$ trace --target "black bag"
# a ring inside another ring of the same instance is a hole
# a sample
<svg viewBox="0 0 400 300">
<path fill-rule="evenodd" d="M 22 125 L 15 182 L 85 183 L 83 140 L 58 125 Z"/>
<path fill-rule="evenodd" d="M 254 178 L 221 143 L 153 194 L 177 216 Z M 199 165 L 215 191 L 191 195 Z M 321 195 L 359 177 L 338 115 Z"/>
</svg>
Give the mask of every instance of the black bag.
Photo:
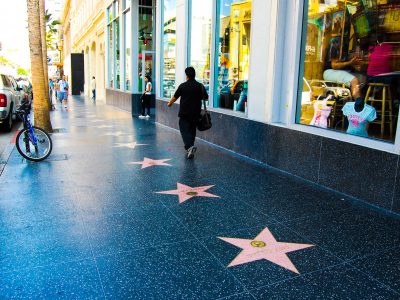
<svg viewBox="0 0 400 300">
<path fill-rule="evenodd" d="M 206 107 L 206 103 L 203 99 L 204 108 L 201 112 L 197 125 L 197 129 L 200 131 L 205 131 L 211 128 L 212 127 L 211 118 L 211 117 Z"/>
</svg>

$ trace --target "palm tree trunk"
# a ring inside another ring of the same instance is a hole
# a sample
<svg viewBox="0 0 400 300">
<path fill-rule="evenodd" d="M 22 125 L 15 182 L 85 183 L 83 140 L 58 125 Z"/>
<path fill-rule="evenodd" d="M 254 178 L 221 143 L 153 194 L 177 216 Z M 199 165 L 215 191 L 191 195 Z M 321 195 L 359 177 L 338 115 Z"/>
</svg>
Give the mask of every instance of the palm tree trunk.
<svg viewBox="0 0 400 300">
<path fill-rule="evenodd" d="M 41 32 L 42 50 L 42 54 L 44 73 L 46 92 L 47 99 L 49 99 L 49 88 L 48 75 L 47 56 L 47 52 L 46 33 L 46 29 L 45 8 L 45 1 L 43 0 L 39 0 L 40 21 Z"/>
<path fill-rule="evenodd" d="M 39 0 L 27 0 L 28 20 L 29 41 L 30 47 L 31 70 L 32 74 L 32 83 L 34 99 L 34 117 L 35 125 L 44 129 L 49 132 L 52 132 L 49 110 L 49 103 L 46 95 L 46 91 L 43 66 L 43 60 L 42 45 L 40 21 Z"/>
</svg>

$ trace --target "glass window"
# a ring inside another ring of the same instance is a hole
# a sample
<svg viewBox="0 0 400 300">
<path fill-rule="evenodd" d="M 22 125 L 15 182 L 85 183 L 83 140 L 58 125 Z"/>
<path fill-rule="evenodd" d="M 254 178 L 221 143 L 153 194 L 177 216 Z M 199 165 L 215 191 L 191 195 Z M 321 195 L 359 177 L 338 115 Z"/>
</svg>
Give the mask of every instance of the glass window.
<svg viewBox="0 0 400 300">
<path fill-rule="evenodd" d="M 115 70 L 116 76 L 115 81 L 116 79 L 115 87 L 116 89 L 120 89 L 120 39 L 119 34 L 120 36 L 119 23 L 119 19 L 118 17 L 115 21 Z"/>
<path fill-rule="evenodd" d="M 196 80 L 204 84 L 205 88 L 209 91 L 209 85 L 211 62 L 211 50 L 212 10 L 213 0 L 192 0 L 191 30 L 190 51 L 190 65 L 194 67 L 196 71 Z"/>
<path fill-rule="evenodd" d="M 125 24 L 125 89 L 130 91 L 131 87 L 131 44 L 132 40 L 131 35 L 131 12 L 130 10 L 124 14 Z"/>
<path fill-rule="evenodd" d="M 305 26 L 304 51 L 302 67 L 302 75 L 300 79 L 302 89 L 299 94 L 297 119 L 297 123 L 346 132 L 350 134 L 365 137 L 376 138 L 394 142 L 399 107 L 400 91 L 400 21 L 400 0 L 376 0 L 372 1 L 360 0 L 345 1 L 337 0 L 309 0 Z"/>
<path fill-rule="evenodd" d="M 138 78 L 138 87 L 139 91 L 143 91 L 143 80 L 145 75 L 152 77 L 153 69 L 153 54 L 144 52 L 145 51 L 153 51 L 153 12 L 152 1 L 142 1 L 139 3 L 143 3 L 143 5 L 149 5 L 147 6 L 139 6 L 139 39 L 138 68 L 139 75 Z M 142 70 L 143 61 L 145 70 Z"/>
<path fill-rule="evenodd" d="M 108 50 L 109 58 L 108 56 L 109 68 L 109 80 L 110 80 L 109 84 L 112 89 L 114 86 L 114 64 L 113 45 L 113 27 L 112 22 L 108 27 L 109 37 Z"/>
<path fill-rule="evenodd" d="M 175 73 L 176 51 L 176 0 L 164 0 L 163 25 L 163 56 L 162 89 L 162 96 L 167 98 L 171 98 L 174 93 L 175 89 Z"/>
<path fill-rule="evenodd" d="M 245 112 L 247 108 L 247 91 L 249 71 L 250 44 L 251 16 L 252 1 L 234 0 L 221 0 L 219 10 L 219 21 L 218 58 L 218 76 L 216 92 L 217 93 L 215 106 Z"/>
</svg>

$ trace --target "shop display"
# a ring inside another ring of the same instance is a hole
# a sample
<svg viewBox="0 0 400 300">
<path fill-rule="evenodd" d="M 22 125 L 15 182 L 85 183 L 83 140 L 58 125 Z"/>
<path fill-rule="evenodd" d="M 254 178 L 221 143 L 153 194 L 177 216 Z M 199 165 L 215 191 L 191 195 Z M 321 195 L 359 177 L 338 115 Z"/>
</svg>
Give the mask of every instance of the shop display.
<svg viewBox="0 0 400 300">
<path fill-rule="evenodd" d="M 385 139 L 393 142 L 397 119 L 397 113 L 400 103 L 400 37 L 400 0 L 385 0 L 367 1 L 359 0 L 315 1 L 309 0 L 307 16 L 304 58 L 303 76 L 308 86 L 303 86 L 302 98 L 299 99 L 298 122 L 303 124 L 345 131 L 350 134 Z M 317 98 L 326 98 L 328 94 L 332 96 L 333 105 L 324 106 L 315 102 Z M 350 107 L 354 107 L 354 103 L 364 103 L 369 101 L 361 112 L 351 111 Z M 368 88 L 377 82 L 384 85 L 374 88 L 374 95 L 367 95 Z M 391 115 L 381 116 L 382 111 Z M 388 110 L 388 106 L 398 108 Z M 310 99 L 305 101 L 306 93 Z M 372 122 L 369 127 L 367 122 Z"/>
</svg>

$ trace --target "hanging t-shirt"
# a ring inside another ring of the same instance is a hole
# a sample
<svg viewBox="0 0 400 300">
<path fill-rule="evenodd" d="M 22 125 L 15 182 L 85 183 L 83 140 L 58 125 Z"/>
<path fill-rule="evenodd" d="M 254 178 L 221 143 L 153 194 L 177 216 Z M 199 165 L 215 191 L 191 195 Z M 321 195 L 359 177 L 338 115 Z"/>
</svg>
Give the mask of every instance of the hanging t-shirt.
<svg viewBox="0 0 400 300">
<path fill-rule="evenodd" d="M 349 124 L 347 131 L 348 134 L 358 135 L 359 136 L 368 137 L 367 128 L 368 123 L 374 121 L 377 117 L 375 108 L 369 105 L 365 104 L 363 110 L 357 113 L 354 108 L 355 102 L 349 102 L 344 105 L 342 110 L 344 115 L 348 118 Z"/>
<path fill-rule="evenodd" d="M 332 108 L 332 106 L 328 106 L 326 101 L 316 101 L 314 104 L 314 115 L 312 120 L 309 125 L 311 125 L 323 128 L 327 128 L 328 126 L 328 118 L 331 112 Z"/>
</svg>

